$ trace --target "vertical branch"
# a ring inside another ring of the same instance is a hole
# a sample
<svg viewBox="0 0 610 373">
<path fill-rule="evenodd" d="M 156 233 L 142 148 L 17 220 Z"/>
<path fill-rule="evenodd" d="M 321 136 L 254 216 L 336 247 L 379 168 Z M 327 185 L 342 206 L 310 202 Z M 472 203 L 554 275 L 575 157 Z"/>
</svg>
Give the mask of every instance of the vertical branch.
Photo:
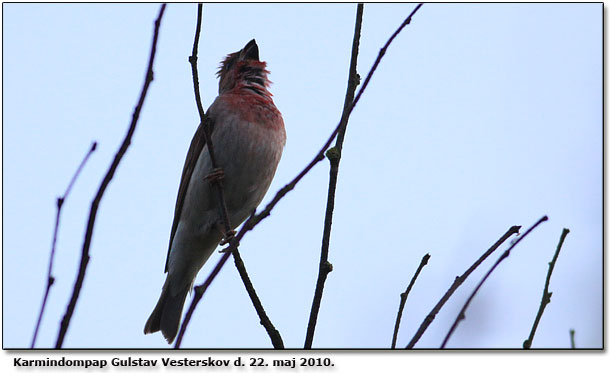
<svg viewBox="0 0 610 373">
<path fill-rule="evenodd" d="M 359 49 L 359 45 L 361 33 L 363 10 L 364 5 L 360 2 L 357 7 L 355 26 L 351 55 L 350 65 L 348 78 L 348 82 L 340 124 L 340 128 L 335 145 L 338 152 L 337 166 L 340 160 L 341 153 L 350 113 L 350 108 L 354 100 L 355 92 L 357 86 L 360 82 L 360 77 L 357 72 L 357 64 Z"/>
<path fill-rule="evenodd" d="M 55 279 L 52 274 L 53 265 L 58 231 L 59 227 L 61 210 L 64 203 L 68 196 L 71 189 L 91 154 L 96 150 L 97 142 L 93 142 L 91 147 L 78 167 L 69 184 L 63 196 L 58 198 L 57 199 L 57 209 L 56 218 L 53 235 L 47 277 L 47 286 L 44 294 L 42 303 L 32 340 L 30 348 L 34 349 L 39 329 L 42 319 L 51 287 L 54 283 Z"/>
<path fill-rule="evenodd" d="M 357 7 L 356 17 L 347 89 L 335 147 L 328 150 L 326 155 L 330 163 L 330 168 L 329 183 L 320 260 L 318 277 L 314 294 L 307 331 L 304 349 L 311 349 L 316 324 L 325 282 L 329 273 L 332 271 L 332 265 L 328 260 L 328 255 L 332 222 L 339 165 L 340 161 L 343 142 L 349 118 L 349 109 L 353 102 L 356 88 L 359 83 L 359 77 L 357 73 L 357 61 L 361 31 L 363 8 L 364 4 L 358 4 Z"/>
<path fill-rule="evenodd" d="M 345 95 L 337 139 L 335 146 L 326 152 L 326 156 L 330 163 L 330 174 L 328 182 L 328 195 L 326 201 L 326 213 L 324 219 L 324 232 L 322 235 L 322 248 L 320 251 L 320 266 L 318 270 L 318 278 L 309 316 L 309 322 L 307 326 L 307 334 L 305 338 L 305 348 L 310 349 L 313 342 L 313 337 L 318 319 L 318 314 L 322 300 L 322 294 L 324 291 L 324 284 L 329 273 L 333 270 L 333 266 L 328 260 L 328 248 L 330 244 L 330 233 L 333 221 L 333 212 L 335 208 L 335 194 L 337 187 L 337 179 L 339 172 L 339 163 L 341 160 L 341 152 L 350 114 L 350 108 L 354 100 L 354 95 L 356 91 L 356 87 L 359 83 L 360 78 L 356 69 L 358 61 L 358 49 L 360 45 L 360 31 L 362 28 L 362 13 L 364 9 L 364 4 L 358 4 L 356 11 L 356 25 L 354 31 L 354 38 L 352 42 L 352 53 L 347 84 L 347 91 Z"/>
<path fill-rule="evenodd" d="M 198 44 L 200 36 L 202 17 L 202 4 L 199 2 L 198 7 L 197 24 L 192 53 L 189 59 L 191 67 L 196 104 L 199 114 L 201 123 L 204 127 L 203 133 L 210 158 L 211 164 L 213 169 L 218 169 L 218 164 L 215 155 L 214 146 L 211 140 L 210 131 L 211 124 L 204 112 L 200 95 L 198 72 L 197 64 L 198 56 Z M 226 205 L 223 186 L 221 180 L 215 180 L 213 184 L 218 197 L 221 218 L 226 232 L 231 231 L 231 226 Z"/>
<path fill-rule="evenodd" d="M 518 234 L 521 226 L 513 226 L 495 243 L 472 265 L 460 276 L 456 277 L 453 283 L 444 295 L 426 317 L 413 337 L 406 347 L 406 349 L 412 349 L 417 342 L 421 337 L 428 327 L 433 321 L 440 310 L 457 289 L 477 267 L 511 236 L 514 234 Z"/>
<path fill-rule="evenodd" d="M 446 336 L 440 348 L 444 349 L 448 340 L 455 330 L 459 322 L 465 318 L 465 311 L 473 299 L 476 294 L 483 284 L 495 269 L 502 261 L 508 257 L 512 249 L 523 239 L 540 224 L 548 220 L 548 216 L 544 216 L 540 219 L 521 236 L 514 241 L 509 247 L 500 257 L 494 264 L 481 280 L 472 293 L 460 311 L 449 331 Z"/>
<path fill-rule="evenodd" d="M 280 349 L 284 348 L 283 342 L 281 336 L 268 317 L 249 277 L 244 264 L 237 249 L 240 241 L 236 241 L 234 235 L 228 235 L 226 238 L 230 245 L 214 270 L 203 285 L 195 287 L 195 295 L 193 301 L 186 314 L 181 327 L 174 347 L 179 349 L 186 329 L 189 323 L 195 308 L 202 297 L 205 291 L 222 268 L 227 260 L 231 252 L 233 252 L 235 264 L 246 289 L 256 311 L 263 326 L 266 330 L 275 348 Z M 218 169 L 219 165 L 217 164 L 212 141 L 210 128 L 212 127 L 209 118 L 206 117 L 201 100 L 200 94 L 197 63 L 198 55 L 198 45 L 200 36 L 202 19 L 202 4 L 198 3 L 197 22 L 192 54 L 189 58 L 193 78 L 194 92 L 201 123 L 204 127 L 203 133 L 210 157 L 211 164 L 213 169 Z M 225 199 L 224 191 L 221 180 L 215 180 L 213 184 L 216 191 L 219 203 L 220 213 L 225 230 L 228 234 L 232 230 Z"/>
<path fill-rule="evenodd" d="M 425 254 L 420 263 L 405 292 L 400 295 L 401 299 L 395 325 L 391 347 L 393 349 L 395 349 L 400 323 L 407 298 L 415 282 L 424 266 L 428 263 L 430 256 L 429 254 Z"/>
<path fill-rule="evenodd" d="M 105 191 L 113 177 L 116 170 L 121 160 L 125 154 L 129 146 L 139 118 L 140 113 L 150 85 L 153 80 L 153 67 L 160 25 L 167 4 L 162 4 L 157 18 L 154 24 L 154 34 L 144 84 L 137 104 L 133 113 L 131 123 L 125 137 L 110 166 L 103 180 L 91 205 L 89 217 L 82 250 L 81 259 L 77 279 L 74 286 L 72 296 L 60 325 L 60 328 L 55 348 L 61 348 L 77 302 L 84 279 L 89 258 L 89 252 L 97 211 L 102 198 Z"/>
<path fill-rule="evenodd" d="M 423 4 L 418 4 L 410 14 L 388 40 L 379 53 L 358 94 L 354 97 L 355 89 L 359 82 L 359 78 L 356 69 L 358 51 L 363 8 L 363 4 L 358 4 L 356 22 L 353 42 L 348 85 L 342 117 L 339 125 L 335 131 L 337 135 L 336 146 L 325 153 L 330 162 L 329 189 L 328 193 L 319 269 L 319 272 L 311 308 L 304 348 L 311 349 L 325 282 L 328 275 L 332 270 L 332 264 L 328 262 L 328 250 L 331 229 L 338 170 L 347 123 L 350 115 L 364 90 L 367 86 L 373 73 L 376 69 L 390 44 L 406 25 L 410 23 L 412 17 Z"/>
<path fill-rule="evenodd" d="M 539 309 L 537 314 L 533 325 L 529 335 L 528 339 L 523 342 L 523 349 L 530 349 L 533 341 L 536 330 L 541 319 L 543 313 L 546 307 L 551 301 L 552 293 L 548 291 L 550 282 L 550 279 L 560 251 L 563 245 L 565 239 L 567 235 L 570 231 L 566 228 L 564 228 L 561 235 L 557 248 L 551 262 L 549 262 L 549 268 L 547 274 L 545 285 Z"/>
<path fill-rule="evenodd" d="M 249 295 L 255 309 L 259 317 L 260 322 L 267 332 L 275 349 L 284 349 L 283 341 L 279 332 L 274 326 L 266 313 L 260 300 L 257 295 L 255 290 L 250 280 L 240 254 L 236 247 L 232 252 L 233 254 L 235 264 L 237 269 Z"/>
<path fill-rule="evenodd" d="M 305 166 L 303 170 L 288 183 L 282 187 L 260 213 L 253 214 L 245 221 L 237 235 L 230 242 L 223 255 L 206 280 L 201 286 L 195 288 L 195 295 L 191 304 L 187 312 L 179 333 L 177 341 L 181 339 L 185 328 L 189 321 L 193 311 L 197 304 L 228 258 L 232 250 L 234 250 L 246 233 L 254 228 L 263 220 L 268 217 L 273 209 L 309 172 L 315 165 L 324 159 L 324 152 L 328 149 L 332 142 L 336 137 L 341 127 L 340 122 L 333 131 L 322 147 L 310 162 Z M 353 111 L 380 63 L 388 47 L 394 39 L 410 21 L 412 17 L 421 6 L 423 4 L 419 4 L 405 20 L 388 40 L 384 46 L 380 51 L 373 65 L 368 73 L 351 106 L 350 105 L 349 114 Z"/>
</svg>

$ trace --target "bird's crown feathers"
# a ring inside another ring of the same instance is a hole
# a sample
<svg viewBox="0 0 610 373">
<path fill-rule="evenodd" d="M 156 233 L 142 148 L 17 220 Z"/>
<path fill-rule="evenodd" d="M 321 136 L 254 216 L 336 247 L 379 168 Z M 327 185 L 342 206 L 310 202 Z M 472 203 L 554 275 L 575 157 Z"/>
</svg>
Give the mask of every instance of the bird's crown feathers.
<svg viewBox="0 0 610 373">
<path fill-rule="evenodd" d="M 269 72 L 266 68 L 266 63 L 259 60 L 259 51 L 255 40 L 253 38 L 244 48 L 239 51 L 229 54 L 220 65 L 220 69 L 217 73 L 220 79 L 219 84 L 219 93 L 221 94 L 235 88 L 246 88 L 265 96 L 272 96 L 267 89 L 271 82 L 267 78 Z"/>
</svg>

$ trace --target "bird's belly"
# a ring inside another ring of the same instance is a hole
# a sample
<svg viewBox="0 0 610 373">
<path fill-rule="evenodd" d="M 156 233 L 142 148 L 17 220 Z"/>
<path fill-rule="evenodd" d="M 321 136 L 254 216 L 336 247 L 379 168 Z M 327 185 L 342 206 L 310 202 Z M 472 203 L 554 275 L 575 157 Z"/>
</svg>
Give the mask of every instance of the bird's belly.
<svg viewBox="0 0 610 373">
<path fill-rule="evenodd" d="M 212 138 L 218 166 L 224 170 L 224 177 L 222 181 L 226 204 L 232 228 L 238 227 L 255 209 L 263 198 L 269 187 L 280 159 L 283 145 L 277 147 L 273 132 L 256 124 L 247 122 L 240 125 L 238 129 L 228 125 L 215 127 Z M 213 170 L 210 160 L 207 145 L 202 151 L 193 171 L 184 203 L 181 221 L 203 233 L 212 228 L 217 224 L 222 224 L 217 194 L 207 177 Z"/>
<path fill-rule="evenodd" d="M 230 151 L 220 153 L 217 161 L 226 174 L 223 183 L 225 193 L 225 198 L 232 226 L 234 228 L 241 224 L 256 208 L 268 190 L 280 159 L 283 145 L 278 147 L 274 137 L 274 132 L 261 126 L 249 122 L 241 125 L 241 131 L 233 131 L 219 132 L 219 142 L 225 144 L 231 142 Z M 227 141 L 222 141 L 226 135 Z"/>
</svg>

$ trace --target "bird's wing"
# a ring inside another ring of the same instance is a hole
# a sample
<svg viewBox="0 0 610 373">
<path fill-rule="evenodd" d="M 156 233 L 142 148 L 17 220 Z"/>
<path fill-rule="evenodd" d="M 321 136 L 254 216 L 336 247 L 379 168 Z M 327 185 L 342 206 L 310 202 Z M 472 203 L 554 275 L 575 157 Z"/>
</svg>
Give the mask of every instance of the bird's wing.
<svg viewBox="0 0 610 373">
<path fill-rule="evenodd" d="M 197 129 L 192 140 L 188 151 L 183 170 L 179 187 L 175 209 L 169 244 L 168 253 L 165 266 L 165 272 L 169 271 L 168 270 L 169 257 L 173 241 L 180 218 L 183 205 L 192 174 L 200 154 L 205 145 L 204 125 L 202 122 Z M 210 126 L 210 133 L 214 126 Z"/>
</svg>

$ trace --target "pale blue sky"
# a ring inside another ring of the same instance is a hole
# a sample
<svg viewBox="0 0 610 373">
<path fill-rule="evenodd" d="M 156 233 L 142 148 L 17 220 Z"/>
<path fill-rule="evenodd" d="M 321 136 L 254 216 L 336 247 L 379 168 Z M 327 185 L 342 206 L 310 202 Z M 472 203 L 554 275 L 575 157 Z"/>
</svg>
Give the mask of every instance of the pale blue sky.
<svg viewBox="0 0 610 373">
<path fill-rule="evenodd" d="M 527 336 L 538 308 L 548 266 L 564 226 L 570 230 L 551 281 L 552 299 L 538 328 L 533 347 L 569 348 L 569 329 L 575 329 L 577 347 L 602 347 L 602 4 L 425 4 L 392 44 L 350 120 L 340 170 L 330 254 L 334 269 L 327 281 L 313 347 L 389 348 L 399 299 L 425 252 L 432 256 L 407 302 L 397 345 L 405 346 L 423 319 L 453 281 L 512 225 L 523 225 L 523 231 L 546 213 L 550 218 L 519 245 L 484 285 L 449 343 L 448 347 L 519 348 Z M 142 84 L 158 5 L 3 4 L 3 348 L 28 347 L 43 293 L 57 196 L 62 194 L 78 164 L 94 139 L 99 145 L 64 206 L 51 294 L 36 347 L 53 347 L 76 274 L 90 202 L 125 133 Z M 87 277 L 63 347 L 167 347 L 160 334 L 144 336 L 142 328 L 159 295 L 178 184 L 186 152 L 198 122 L 189 63 L 196 17 L 195 4 L 170 4 L 161 27 L 154 79 L 131 145 L 103 199 L 98 213 Z M 267 61 L 275 101 L 285 120 L 288 140 L 275 179 L 263 204 L 310 161 L 339 120 L 345 91 L 356 5 L 301 4 L 229 5 L 205 5 L 199 59 L 199 71 L 203 103 L 207 107 L 217 94 L 216 70 L 221 59 L 256 37 L 262 59 Z M 328 162 L 319 164 L 275 209 L 273 214 L 242 240 L 241 253 L 263 304 L 288 347 L 302 348 L 316 279 L 326 197 Z M 272 347 L 230 260 L 197 308 L 182 347 Z M 365 5 L 358 70 L 364 78 L 384 42 L 415 6 L 411 4 Z M 471 289 L 500 254 L 500 250 L 478 269 L 438 316 L 416 347 L 437 348 Z M 215 254 L 195 282 L 201 283 L 218 258 Z"/>
</svg>

